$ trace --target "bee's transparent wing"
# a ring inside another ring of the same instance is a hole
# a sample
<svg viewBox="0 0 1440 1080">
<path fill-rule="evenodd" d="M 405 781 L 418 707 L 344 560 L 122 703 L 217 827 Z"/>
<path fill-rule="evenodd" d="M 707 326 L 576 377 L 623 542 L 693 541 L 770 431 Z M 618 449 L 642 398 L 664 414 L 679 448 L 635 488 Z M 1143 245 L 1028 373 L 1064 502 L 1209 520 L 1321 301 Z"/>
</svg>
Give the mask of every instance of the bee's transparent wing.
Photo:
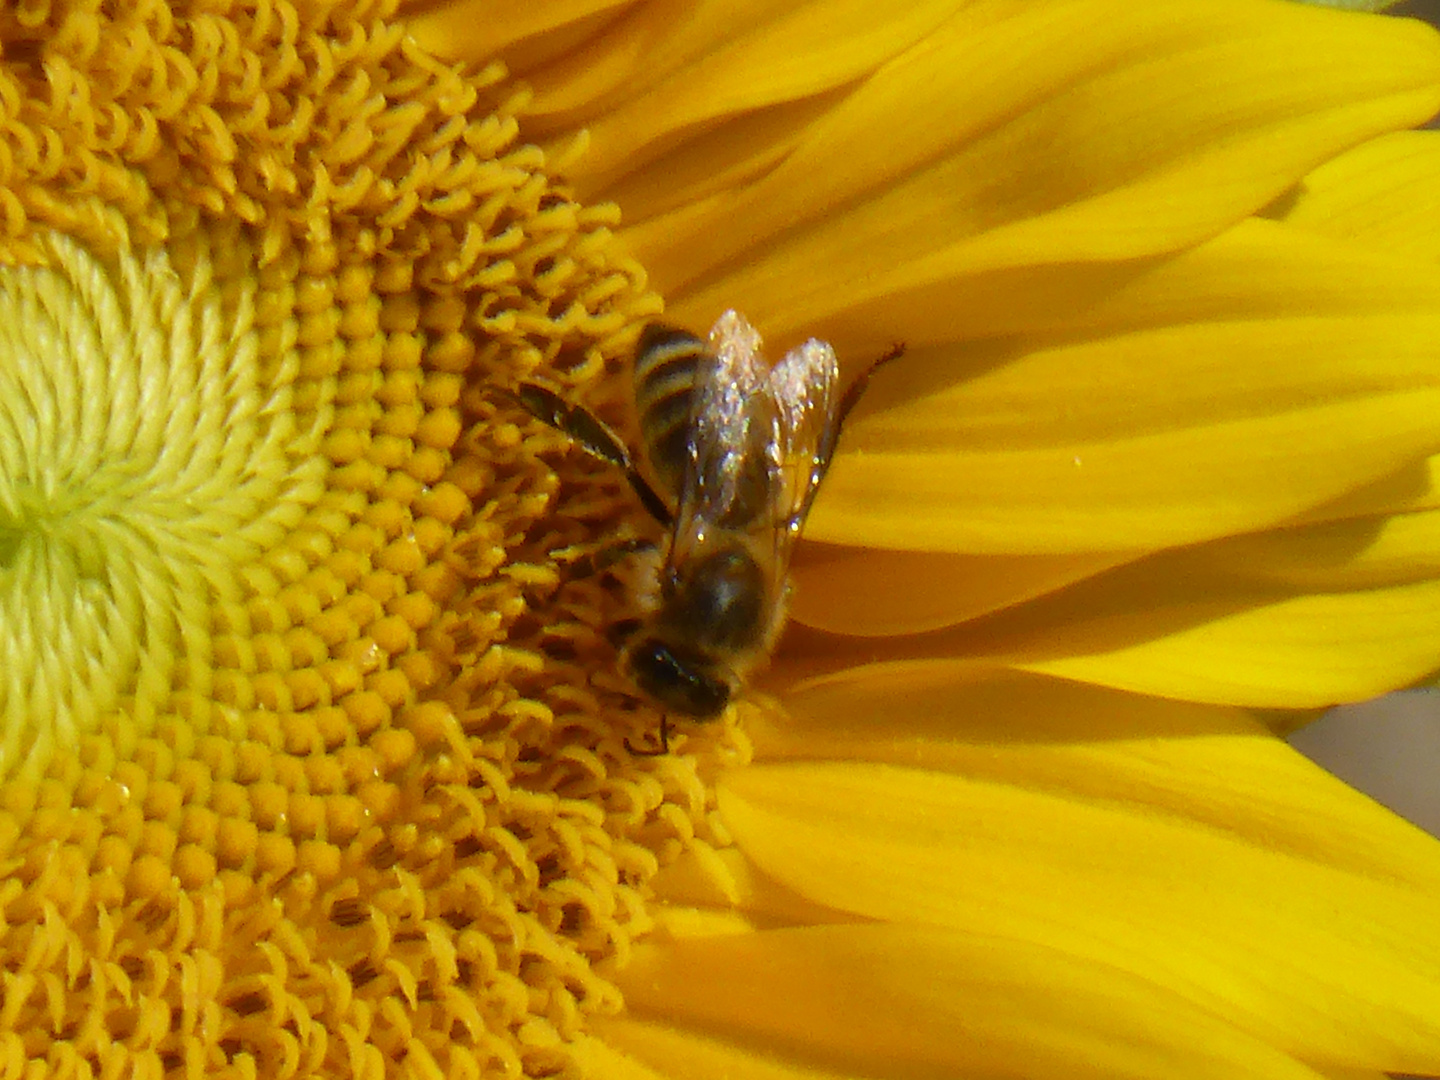
<svg viewBox="0 0 1440 1080">
<path fill-rule="evenodd" d="M 712 364 L 696 373 L 692 396 L 689 460 L 680 487 L 670 562 L 672 566 L 691 556 L 706 540 L 708 530 L 750 530 L 768 521 L 776 482 L 770 450 L 777 436 L 779 422 L 769 384 L 769 373 L 760 354 L 760 337 L 740 314 L 727 310 L 709 334 Z"/>
<path fill-rule="evenodd" d="M 801 528 L 829 464 L 837 432 L 839 365 L 833 350 L 828 343 L 813 338 L 788 353 L 769 373 L 770 392 L 778 417 L 778 436 L 775 442 L 779 477 L 775 503 L 782 527 L 794 538 Z"/>
<path fill-rule="evenodd" d="M 839 370 L 832 348 L 815 339 L 791 351 L 771 369 L 761 357 L 759 334 L 733 310 L 722 315 L 709 335 L 714 364 L 695 378 L 690 460 L 681 489 L 670 559 L 672 566 L 691 556 L 706 543 L 707 529 L 748 532 L 773 544 L 766 568 L 778 577 L 784 575 L 788 555 L 824 473 L 833 437 Z"/>
</svg>

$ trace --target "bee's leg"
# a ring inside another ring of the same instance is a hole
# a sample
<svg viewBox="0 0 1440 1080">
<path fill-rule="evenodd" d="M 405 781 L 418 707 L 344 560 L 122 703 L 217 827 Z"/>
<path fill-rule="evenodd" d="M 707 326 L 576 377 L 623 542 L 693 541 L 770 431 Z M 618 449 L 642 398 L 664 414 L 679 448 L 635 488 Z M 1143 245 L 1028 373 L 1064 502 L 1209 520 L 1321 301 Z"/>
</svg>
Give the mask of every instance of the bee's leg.
<svg viewBox="0 0 1440 1080">
<path fill-rule="evenodd" d="M 583 450 L 592 456 L 622 470 L 643 506 L 659 522 L 668 528 L 673 524 L 673 516 L 667 504 L 639 471 L 624 444 L 599 418 L 582 406 L 570 404 L 553 391 L 534 383 L 521 383 L 516 390 L 507 394 L 538 419 L 567 435 Z"/>
<path fill-rule="evenodd" d="M 623 745 L 632 755 L 642 757 L 656 757 L 668 754 L 670 750 L 668 740 L 669 736 L 668 719 L 662 712 L 660 724 L 659 749 L 643 748 L 636 748 L 627 737 L 623 741 Z"/>
<path fill-rule="evenodd" d="M 808 514 L 833 457 L 847 417 L 861 399 L 875 371 L 904 354 L 905 344 L 898 341 L 876 360 L 847 388 L 838 405 L 833 422 L 823 434 L 813 460 L 808 487 L 799 509 L 792 517 L 789 524 L 792 530 L 798 530 Z"/>
<path fill-rule="evenodd" d="M 603 572 L 615 564 L 634 554 L 654 551 L 657 547 L 653 540 L 637 537 L 631 537 L 616 542 L 572 561 L 567 566 L 567 577 L 574 580 L 590 577 Z"/>
<path fill-rule="evenodd" d="M 833 427 L 838 436 L 849 414 L 862 397 L 872 376 L 878 369 L 902 356 L 906 347 L 903 342 L 895 342 L 865 370 L 847 389 L 840 402 Z M 835 439 L 831 439 L 831 451 Z"/>
<path fill-rule="evenodd" d="M 622 648 L 643 624 L 641 620 L 636 618 L 620 619 L 606 627 L 605 636 L 612 646 L 618 649 Z"/>
</svg>

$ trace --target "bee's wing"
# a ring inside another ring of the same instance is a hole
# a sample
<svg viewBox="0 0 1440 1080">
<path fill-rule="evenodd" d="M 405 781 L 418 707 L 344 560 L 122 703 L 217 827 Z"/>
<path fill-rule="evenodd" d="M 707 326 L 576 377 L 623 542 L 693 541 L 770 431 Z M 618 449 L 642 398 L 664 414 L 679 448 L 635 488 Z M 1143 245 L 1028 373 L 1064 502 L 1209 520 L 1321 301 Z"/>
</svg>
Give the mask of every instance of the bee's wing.
<svg viewBox="0 0 1440 1080">
<path fill-rule="evenodd" d="M 797 535 L 823 478 L 835 432 L 838 403 L 839 364 L 832 348 L 824 342 L 814 338 L 788 353 L 769 373 L 770 392 L 778 415 L 777 460 L 779 475 L 775 504 L 782 526 L 789 532 Z"/>
<path fill-rule="evenodd" d="M 692 393 L 690 436 L 687 463 L 680 489 L 669 562 L 675 566 L 705 542 L 707 527 L 748 528 L 764 510 L 771 481 L 766 449 L 774 441 L 777 419 L 768 388 L 768 373 L 760 356 L 760 337 L 739 314 L 728 310 L 717 322 L 710 335 L 710 362 L 697 370 Z"/>
<path fill-rule="evenodd" d="M 824 471 L 822 463 L 837 404 L 838 365 L 832 349 L 814 339 L 793 350 L 771 369 L 760 356 L 760 336 L 736 312 L 726 312 L 711 331 L 710 344 L 714 363 L 696 376 L 692 409 L 690 460 L 682 483 L 670 559 L 673 566 L 705 542 L 706 527 L 745 531 L 768 536 L 774 545 L 769 570 L 783 576 L 789 553 Z"/>
</svg>

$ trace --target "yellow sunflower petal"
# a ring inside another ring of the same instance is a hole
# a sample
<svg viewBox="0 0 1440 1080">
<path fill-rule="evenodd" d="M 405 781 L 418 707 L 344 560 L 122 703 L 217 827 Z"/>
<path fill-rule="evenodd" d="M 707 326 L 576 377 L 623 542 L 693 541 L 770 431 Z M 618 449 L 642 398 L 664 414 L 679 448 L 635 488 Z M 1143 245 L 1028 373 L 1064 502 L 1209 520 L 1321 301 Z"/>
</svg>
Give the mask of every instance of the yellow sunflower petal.
<svg viewBox="0 0 1440 1080">
<path fill-rule="evenodd" d="M 995 621 L 977 632 L 988 649 L 1032 670 L 1149 693 L 1263 707 L 1304 708 L 1365 699 L 1408 685 L 1432 672 L 1440 661 L 1440 630 L 1432 616 L 1440 597 L 1434 544 L 1440 539 L 1440 515 L 1429 512 L 1391 520 L 1382 526 L 1361 522 L 1281 532 L 1160 556 L 1109 574 Z"/>
<path fill-rule="evenodd" d="M 1295 191 L 1267 212 L 1286 222 L 1327 235 L 1359 241 L 1394 258 L 1407 258 L 1432 264 L 1440 259 L 1440 193 L 1434 180 L 1440 173 L 1440 133 L 1433 131 L 1394 132 L 1366 142 L 1309 172 Z"/>
<path fill-rule="evenodd" d="M 1231 538 L 1196 550 L 1186 563 L 1195 579 L 1207 575 L 1214 581 L 1222 571 L 1231 579 L 1287 585 L 1318 592 L 1423 583 L 1440 577 L 1440 510 L 1431 509 L 1371 518 L 1348 519 Z"/>
<path fill-rule="evenodd" d="M 615 1071 L 615 1064 L 599 1076 L 661 1076 L 676 1080 L 704 1080 L 715 1077 L 726 1077 L 735 1080 L 859 1080 L 858 1075 L 819 1068 L 812 1063 L 778 1056 L 769 1048 L 755 1048 L 687 1028 L 655 1022 L 619 1019 L 600 1022 L 596 1027 L 597 1035 L 604 1040 L 608 1053 L 605 1057 L 595 1054 L 596 1061 L 615 1062 L 622 1059 L 630 1072 Z"/>
<path fill-rule="evenodd" d="M 1372 12 L 1383 11 L 1396 6 L 1400 0 L 1297 0 L 1297 2 L 1311 3 L 1327 7 L 1356 11 Z"/>
<path fill-rule="evenodd" d="M 1005 337 L 985 346 L 920 347 L 875 376 L 867 403 L 851 425 L 807 530 L 811 538 L 911 549 L 1024 553 L 1098 551 L 1184 543 L 1275 524 L 1428 455 L 1440 444 L 1437 349 L 1440 333 L 1440 276 L 1407 265 L 1357 257 L 1353 248 L 1264 221 L 1251 221 L 1184 255 L 1127 271 L 1096 296 L 1074 297 L 1046 320 L 1055 330 Z"/>
<path fill-rule="evenodd" d="M 1367 699 L 1411 684 L 1435 671 L 1440 653 L 1440 627 L 1433 615 L 1440 603 L 1440 584 L 1433 579 L 1346 589 L 1333 579 L 1324 593 L 1240 579 L 1226 566 L 1188 551 L 1161 555 L 1099 575 L 1047 597 L 946 630 L 900 637 L 848 639 L 792 633 L 783 656 L 792 669 L 836 671 L 851 663 L 932 659 L 954 664 L 958 670 L 978 660 L 1136 692 L 1206 702 L 1268 708 L 1312 708 Z M 1303 579 L 1307 569 L 1276 554 L 1275 571 Z M 1380 564 L 1353 570 L 1354 578 L 1385 577 L 1394 568 Z M 1414 559 L 1401 553 L 1396 559 L 1413 569 Z"/>
<path fill-rule="evenodd" d="M 1422 508 L 1406 512 L 1352 516 L 1348 499 L 1314 515 L 1323 520 L 1164 552 L 1115 569 L 1076 557 L 952 557 L 824 547 L 800 563 L 795 609 L 799 622 L 848 635 L 908 635 L 887 642 L 883 656 L 987 659 L 1103 685 L 1193 700 L 1267 707 L 1308 708 L 1364 699 L 1410 684 L 1440 667 L 1440 631 L 1430 613 L 1440 596 L 1440 517 L 1430 461 L 1357 496 L 1358 506 L 1384 501 Z M 829 671 L 847 662 L 879 659 L 873 644 L 818 639 L 796 632 L 786 655 L 792 665 L 819 659 Z M 1018 606 L 961 627 L 959 620 L 1010 595 Z M 1052 588 L 1054 593 L 1025 604 L 1022 590 Z"/>
<path fill-rule="evenodd" d="M 647 174 L 688 178 L 730 165 L 712 154 L 729 143 L 708 129 L 697 142 L 649 164 L 606 192 L 627 210 L 626 236 L 682 319 L 704 324 L 722 306 L 741 306 L 777 333 L 825 326 L 838 308 L 905 294 L 964 276 L 1032 265 L 1135 258 L 1200 240 L 1268 202 L 1321 160 L 1370 135 L 1421 122 L 1440 105 L 1440 40 L 1418 23 L 1348 16 L 1283 5 L 1182 3 L 1159 9 L 1107 3 L 1059 3 L 1017 9 L 972 6 L 803 126 L 782 125 L 776 137 L 788 147 L 783 160 L 746 185 L 704 198 L 687 191 L 668 199 Z M 625 118 L 641 143 L 672 138 L 666 99 L 658 94 L 644 114 Z M 814 46 L 798 39 L 792 46 L 803 55 Z M 664 203 L 648 203 L 643 192 L 660 193 Z M 826 294 L 843 288 L 843 306 Z"/>
<path fill-rule="evenodd" d="M 671 4 L 637 4 L 626 23 L 544 69 L 525 73 L 536 94 L 527 111 L 541 135 L 583 123 L 590 129 L 592 149 L 577 166 L 577 179 L 593 191 L 601 187 L 605 175 L 625 175 L 655 158 L 668 147 L 725 118 L 818 95 L 865 77 L 883 62 L 921 40 L 954 15 L 955 0 L 932 0 L 883 8 L 857 0 L 830 0 L 800 5 L 765 0 L 719 5 L 694 5 L 681 20 Z"/>
<path fill-rule="evenodd" d="M 791 618 L 806 625 L 837 633 L 856 635 L 884 635 L 920 633 L 944 627 L 1039 596 L 1104 571 L 1129 556 L 1104 553 L 975 556 L 882 550 L 815 543 L 802 544 L 792 565 Z"/>
<path fill-rule="evenodd" d="M 1440 602 L 1440 583 L 1432 582 L 1357 591 L 1207 603 L 1193 597 L 1174 604 L 1152 594 L 1151 601 L 1159 607 L 1131 622 L 1131 613 L 1112 611 L 1077 626 L 1060 648 L 1070 655 L 1059 656 L 1042 647 L 1039 655 L 1017 653 L 1011 662 L 1027 669 L 1147 693 L 1259 707 L 1308 708 L 1364 700 L 1411 684 L 1435 671 L 1440 653 L 1440 631 L 1433 616 Z M 1174 631 L 1127 642 L 1141 622 L 1154 628 L 1158 621 L 1175 624 Z M 1134 578 L 1121 589 L 1123 606 L 1138 602 Z"/>
<path fill-rule="evenodd" d="M 1440 601 L 1440 510 L 1421 510 L 1389 516 L 1347 519 L 1233 538 L 1160 556 L 1082 586 L 1069 598 L 1058 596 L 1007 625 L 1005 617 L 979 635 L 1003 653 L 1007 636 L 1023 622 L 1037 649 L 1021 645 L 1014 654 L 1023 666 L 1086 681 L 1199 700 L 1294 708 L 1363 700 L 1410 684 L 1440 667 L 1440 636 L 1431 613 Z M 1078 616 L 1056 635 L 1057 622 Z M 1056 644 L 1067 656 L 1048 652 Z"/>
<path fill-rule="evenodd" d="M 1316 1065 L 1430 1072 L 1440 1066 L 1440 932 L 1434 919 L 1440 849 L 1311 766 L 1283 767 L 1268 733 L 1216 731 L 1192 763 L 1190 740 L 1146 737 L 1132 742 L 1035 745 L 1019 727 L 1021 739 L 988 743 L 992 762 L 974 773 L 850 761 L 763 764 L 725 778 L 720 791 L 720 810 L 740 846 L 763 870 L 810 899 L 881 920 L 927 924 L 1054 948 L 1144 979 L 1268 1044 Z M 887 700 L 854 686 L 845 710 L 861 717 L 872 707 L 894 713 Z M 1345 827 L 1327 845 L 1306 815 L 1318 810 Z M 1180 805 L 1190 777 L 1199 782 L 1198 816 Z M 1281 784 L 1275 789 L 1254 786 L 1257 779 Z M 951 710 L 932 693 L 928 705 Z M 948 712 L 960 732 L 965 717 Z M 1215 765 L 1236 767 L 1228 778 Z"/>
<path fill-rule="evenodd" d="M 1097 553 L 1062 555 L 974 556 L 895 551 L 812 543 L 802 546 L 792 567 L 791 617 L 798 622 L 837 634 L 872 636 L 926 633 L 1054 592 L 1131 560 L 1132 555 Z M 1355 516 L 1228 538 L 1164 559 L 1156 576 L 1174 587 L 1159 589 L 1157 599 L 1184 591 L 1212 602 L 1229 593 L 1263 587 L 1277 600 L 1276 587 L 1310 593 L 1424 584 L 1440 574 L 1440 510 L 1416 508 L 1407 512 Z M 1414 507 L 1432 505 L 1440 488 L 1425 486 L 1423 495 L 1409 485 L 1390 494 Z M 1254 603 L 1254 591 L 1245 591 L 1236 602 Z M 1157 621 L 1157 633 L 1163 632 L 1163 618 Z"/>
<path fill-rule="evenodd" d="M 690 939 L 642 948 L 622 978 L 631 1014 L 704 1035 L 730 1037 L 744 1050 L 795 1062 L 797 1070 L 880 1077 L 1006 1074 L 1030 1077 L 1128 1077 L 1233 1075 L 1312 1078 L 1317 1074 L 1269 1044 L 1246 1034 L 1171 990 L 1079 954 L 989 934 L 910 925 L 860 925 L 788 928 L 749 934 Z M 652 1052 L 656 1069 L 685 1075 L 683 1044 L 674 1039 L 669 1046 L 622 1031 L 616 1034 L 636 1053 Z"/>
<path fill-rule="evenodd" d="M 799 682 L 784 690 L 785 717 L 754 716 L 748 725 L 761 761 L 862 761 L 925 768 L 1194 821 L 1252 844 L 1280 850 L 1362 876 L 1396 879 L 1415 889 L 1440 891 L 1440 870 L 1435 841 L 1334 780 L 1265 732 L 1249 714 L 1239 709 L 1154 698 L 1027 673 L 1005 672 L 977 662 L 964 669 L 946 661 L 857 667 L 837 675 Z"/>
<path fill-rule="evenodd" d="M 582 1075 L 593 1080 L 679 1080 L 685 1075 L 679 1072 L 659 1071 L 642 1063 L 638 1055 L 630 1056 L 617 1047 L 623 1047 L 623 1041 L 594 1038 L 587 1038 L 580 1041 L 575 1048 L 575 1058 L 582 1071 Z M 608 1031 L 612 1029 L 610 1024 L 601 1024 Z M 628 1027 L 622 1022 L 621 1027 Z"/>
<path fill-rule="evenodd" d="M 594 1040 L 578 1055 L 595 1076 L 643 1080 L 664 1076 L 681 1080 L 709 1080 L 717 1075 L 742 1080 L 862 1080 L 858 1074 L 838 1072 L 818 1067 L 795 1056 L 778 1056 L 772 1047 L 753 1048 L 739 1041 L 705 1035 L 692 1028 L 672 1027 L 662 1023 L 618 1020 L 597 1023 L 606 1045 Z M 1385 1073 L 1367 1070 L 1327 1070 L 1322 1074 L 1334 1080 L 1388 1080 Z M 654 1068 L 646 1068 L 640 1061 L 653 1063 Z"/>
<path fill-rule="evenodd" d="M 1392 514 L 1424 511 L 1440 508 L 1440 455 L 1432 455 L 1421 461 L 1413 462 L 1400 470 L 1352 492 L 1332 503 L 1301 516 L 1300 521 L 1324 523 L 1369 518 L 1385 518 Z"/>
<path fill-rule="evenodd" d="M 522 71 L 562 54 L 608 22 L 620 17 L 617 10 L 631 5 L 631 0 L 551 0 L 537 4 L 526 0 L 486 0 L 483 14 L 467 4 L 440 4 L 411 18 L 406 28 L 416 41 L 436 56 L 464 56 L 487 63 L 503 52 L 511 70 Z"/>
</svg>

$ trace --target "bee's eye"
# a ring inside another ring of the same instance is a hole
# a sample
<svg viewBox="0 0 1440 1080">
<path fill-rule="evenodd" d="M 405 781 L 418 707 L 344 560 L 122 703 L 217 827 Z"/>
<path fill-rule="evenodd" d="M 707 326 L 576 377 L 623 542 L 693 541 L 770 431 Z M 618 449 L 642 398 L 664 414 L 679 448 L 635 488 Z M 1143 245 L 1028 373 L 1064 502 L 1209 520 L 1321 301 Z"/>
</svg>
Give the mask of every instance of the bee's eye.
<svg viewBox="0 0 1440 1080">
<path fill-rule="evenodd" d="M 635 643 L 628 653 L 628 661 L 634 681 L 640 689 L 668 708 L 696 719 L 712 719 L 722 712 L 732 696 L 731 683 L 721 675 L 722 670 L 698 655 L 670 645 L 656 638 L 647 638 Z"/>
</svg>

